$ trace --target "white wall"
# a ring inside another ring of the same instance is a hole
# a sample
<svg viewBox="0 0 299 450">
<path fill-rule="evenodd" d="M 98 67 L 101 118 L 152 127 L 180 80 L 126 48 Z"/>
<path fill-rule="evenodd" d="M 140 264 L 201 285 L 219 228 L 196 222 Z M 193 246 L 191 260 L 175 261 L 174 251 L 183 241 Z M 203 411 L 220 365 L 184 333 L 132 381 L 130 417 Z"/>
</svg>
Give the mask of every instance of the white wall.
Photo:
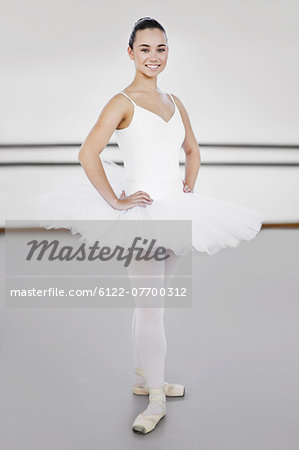
<svg viewBox="0 0 299 450">
<path fill-rule="evenodd" d="M 106 102 L 131 82 L 134 74 L 134 65 L 126 53 L 128 38 L 134 22 L 142 16 L 153 16 L 163 24 L 168 34 L 170 49 L 168 65 L 160 77 L 159 85 L 163 90 L 173 92 L 181 98 L 189 112 L 198 141 L 218 143 L 298 143 L 298 68 L 296 46 L 298 42 L 298 3 L 294 1 L 190 0 L 159 1 L 131 0 L 113 2 L 90 0 L 43 1 L 39 0 L 7 0 L 1 2 L 0 33 L 1 42 L 0 127 L 0 143 L 19 142 L 82 142 Z"/>
<path fill-rule="evenodd" d="M 134 77 L 134 65 L 127 55 L 128 38 L 135 21 L 142 16 L 151 16 L 163 23 L 168 35 L 170 51 L 167 68 L 159 77 L 159 87 L 180 97 L 188 110 L 198 143 L 299 144 L 298 111 L 298 59 L 297 55 L 299 6 L 296 1 L 216 0 L 155 1 L 133 0 L 109 2 L 90 0 L 39 1 L 35 0 L 7 0 L 1 2 L 0 28 L 1 48 L 0 119 L 0 143 L 81 143 L 96 120 L 103 106 L 113 95 L 126 87 Z M 268 222 L 299 221 L 299 186 L 298 167 L 206 167 L 201 169 L 197 184 L 206 193 L 264 209 Z M 0 223 L 2 227 L 6 218 L 30 218 L 35 194 L 63 181 L 66 176 L 75 179 L 79 168 L 11 167 L 1 166 L 0 171 Z M 204 148 L 202 152 L 203 161 L 238 161 L 293 162 L 298 164 L 298 150 Z M 0 162 L 19 161 L 76 160 L 74 151 L 60 149 L 46 151 L 42 149 L 0 150 Z"/>
</svg>

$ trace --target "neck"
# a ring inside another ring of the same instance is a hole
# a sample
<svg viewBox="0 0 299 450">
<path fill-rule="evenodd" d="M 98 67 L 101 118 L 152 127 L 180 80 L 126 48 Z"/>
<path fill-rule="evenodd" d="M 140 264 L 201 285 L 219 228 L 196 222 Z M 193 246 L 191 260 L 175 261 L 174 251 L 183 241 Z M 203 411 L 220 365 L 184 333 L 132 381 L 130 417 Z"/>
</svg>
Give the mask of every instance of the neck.
<svg viewBox="0 0 299 450">
<path fill-rule="evenodd" d="M 131 87 L 134 87 L 140 90 L 151 92 L 157 92 L 158 89 L 157 84 L 157 76 L 153 77 L 149 77 L 138 71 L 136 71 L 134 79 L 132 83 L 131 82 Z"/>
</svg>

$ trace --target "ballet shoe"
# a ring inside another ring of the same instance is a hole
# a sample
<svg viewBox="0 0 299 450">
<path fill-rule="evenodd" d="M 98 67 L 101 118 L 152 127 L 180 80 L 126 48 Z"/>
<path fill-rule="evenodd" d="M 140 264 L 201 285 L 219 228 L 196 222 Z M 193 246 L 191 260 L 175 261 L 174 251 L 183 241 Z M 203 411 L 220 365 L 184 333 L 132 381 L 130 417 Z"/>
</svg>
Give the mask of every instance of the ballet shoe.
<svg viewBox="0 0 299 450">
<path fill-rule="evenodd" d="M 160 406 L 163 411 L 159 414 L 144 414 L 145 410 L 136 417 L 134 421 L 132 426 L 132 430 L 139 433 L 146 434 L 152 431 L 160 421 L 166 414 L 166 410 L 165 403 L 161 399 L 161 395 L 165 393 L 165 387 L 160 388 L 150 389 L 150 402 L 157 402 Z"/>
<path fill-rule="evenodd" d="M 179 384 L 170 383 L 164 382 L 165 391 L 165 395 L 168 397 L 181 397 L 185 395 L 185 388 L 183 385 Z M 146 382 L 145 382 L 133 386 L 133 393 L 137 395 L 149 395 L 149 391 L 148 386 Z M 143 370 L 139 368 L 135 368 L 135 373 L 140 376 L 144 376 Z"/>
<path fill-rule="evenodd" d="M 166 413 L 147 415 L 140 413 L 136 418 L 133 424 L 132 429 L 137 432 L 139 432 L 143 434 L 146 434 L 153 430 L 161 419 L 165 417 Z"/>
</svg>

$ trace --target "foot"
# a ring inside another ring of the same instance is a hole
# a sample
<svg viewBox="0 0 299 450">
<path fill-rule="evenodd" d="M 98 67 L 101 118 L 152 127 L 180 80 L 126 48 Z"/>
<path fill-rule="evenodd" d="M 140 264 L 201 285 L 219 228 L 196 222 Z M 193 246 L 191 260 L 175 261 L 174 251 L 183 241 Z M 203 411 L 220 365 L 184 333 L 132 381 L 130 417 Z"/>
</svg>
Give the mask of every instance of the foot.
<svg viewBox="0 0 299 450">
<path fill-rule="evenodd" d="M 145 411 L 144 411 L 137 416 L 132 426 L 132 430 L 145 434 L 153 430 L 161 419 L 166 415 L 166 406 L 165 389 L 163 386 L 162 388 L 149 389 L 149 404 Z"/>
</svg>

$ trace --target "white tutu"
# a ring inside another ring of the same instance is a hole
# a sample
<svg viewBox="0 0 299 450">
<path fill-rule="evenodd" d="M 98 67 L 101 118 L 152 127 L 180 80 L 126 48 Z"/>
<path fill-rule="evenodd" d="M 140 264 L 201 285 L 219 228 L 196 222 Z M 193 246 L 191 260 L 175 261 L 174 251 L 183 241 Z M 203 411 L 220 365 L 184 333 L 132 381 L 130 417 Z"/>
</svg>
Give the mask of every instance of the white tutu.
<svg viewBox="0 0 299 450">
<path fill-rule="evenodd" d="M 61 186 L 39 197 L 35 216 L 45 228 L 66 228 L 81 235 L 80 240 L 85 242 L 116 243 L 127 248 L 131 245 L 133 236 L 140 236 L 146 239 L 156 239 L 157 245 L 172 249 L 176 254 L 185 255 L 191 252 L 205 252 L 211 255 L 226 247 L 235 247 L 243 240 L 253 239 L 261 228 L 263 217 L 261 212 L 239 205 L 198 193 L 184 193 L 179 166 L 179 153 L 185 137 L 185 128 L 180 113 L 172 96 L 174 107 L 174 114 L 168 122 L 152 112 L 137 105 L 127 94 L 122 92 L 134 106 L 134 115 L 128 127 L 115 130 L 116 138 L 124 160 L 124 169 L 111 162 L 102 160 L 106 175 L 116 195 L 120 197 L 123 189 L 128 196 L 139 190 L 147 192 L 154 200 L 149 206 L 138 206 L 125 210 L 116 210 L 109 205 L 97 191 L 82 170 L 76 185 Z"/>
<path fill-rule="evenodd" d="M 101 226 L 101 221 L 96 225 L 90 221 L 112 220 L 121 227 L 122 232 L 120 238 L 119 245 L 128 243 L 133 235 L 137 233 L 139 229 L 126 226 L 125 221 L 152 221 L 153 226 L 160 221 L 177 221 L 188 220 L 192 221 L 192 238 L 184 235 L 176 222 L 166 228 L 155 227 L 159 244 L 171 249 L 177 254 L 183 255 L 189 252 L 207 252 L 210 256 L 227 247 L 237 247 L 242 240 L 252 240 L 260 230 L 264 218 L 261 212 L 247 207 L 198 193 L 184 193 L 181 179 L 157 183 L 148 181 L 141 183 L 140 188 L 148 193 L 154 200 L 152 204 L 145 207 L 138 206 L 125 210 L 115 210 L 108 204 L 92 185 L 83 170 L 76 184 L 60 186 L 38 197 L 35 212 L 35 218 L 45 229 L 58 228 L 65 228 L 70 230 L 72 234 L 80 233 L 80 241 L 86 242 L 102 241 L 107 229 Z M 102 160 L 103 165 L 107 178 L 118 198 L 124 188 L 126 195 L 139 190 L 139 184 L 128 180 L 125 175 L 125 169 L 111 162 Z"/>
</svg>

